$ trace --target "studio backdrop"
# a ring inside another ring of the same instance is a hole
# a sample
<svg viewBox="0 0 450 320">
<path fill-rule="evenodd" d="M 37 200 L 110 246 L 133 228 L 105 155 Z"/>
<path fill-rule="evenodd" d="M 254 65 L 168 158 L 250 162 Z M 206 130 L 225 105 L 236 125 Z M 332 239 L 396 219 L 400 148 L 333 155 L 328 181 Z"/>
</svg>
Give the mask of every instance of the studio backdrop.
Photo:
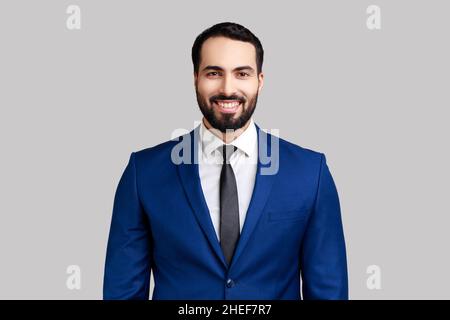
<svg viewBox="0 0 450 320">
<path fill-rule="evenodd" d="M 350 299 L 450 299 L 450 257 L 448 253 L 450 215 L 449 191 L 450 169 L 449 85 L 450 63 L 448 1 L 374 1 L 171 1 L 3 0 L 0 4 L 0 162 L 0 299 L 101 299 L 106 249 L 116 187 L 132 153 L 171 139 L 176 133 L 192 131 L 202 118 L 196 101 L 191 54 L 193 40 L 204 29 L 219 22 L 229 21 L 244 25 L 257 35 L 264 47 L 264 87 L 259 96 L 254 119 L 262 129 L 277 129 L 280 137 L 306 148 L 324 153 L 339 194 L 347 251 Z"/>
</svg>

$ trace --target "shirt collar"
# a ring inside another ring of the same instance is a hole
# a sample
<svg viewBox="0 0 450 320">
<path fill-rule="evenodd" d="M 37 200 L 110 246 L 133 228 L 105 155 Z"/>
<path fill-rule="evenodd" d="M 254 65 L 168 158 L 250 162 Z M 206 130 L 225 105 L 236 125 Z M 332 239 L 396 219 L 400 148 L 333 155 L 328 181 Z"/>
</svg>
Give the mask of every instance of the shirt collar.
<svg viewBox="0 0 450 320">
<path fill-rule="evenodd" d="M 236 138 L 229 144 L 233 145 L 243 152 L 248 157 L 252 157 L 257 150 L 257 134 L 256 127 L 252 118 L 251 117 L 249 126 Z M 201 146 L 203 154 L 207 156 L 211 156 L 218 147 L 222 146 L 224 142 L 210 131 L 206 127 L 202 118 L 200 129 L 200 134 Z"/>
</svg>

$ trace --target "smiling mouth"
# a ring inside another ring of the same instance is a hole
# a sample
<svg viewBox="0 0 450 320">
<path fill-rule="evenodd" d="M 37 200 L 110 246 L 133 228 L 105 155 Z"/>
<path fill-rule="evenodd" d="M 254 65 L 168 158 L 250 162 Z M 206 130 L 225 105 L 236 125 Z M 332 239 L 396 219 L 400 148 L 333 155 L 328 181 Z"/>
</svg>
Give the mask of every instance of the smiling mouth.
<svg viewBox="0 0 450 320">
<path fill-rule="evenodd" d="M 239 109 L 242 104 L 242 102 L 238 100 L 216 100 L 212 103 L 219 109 L 220 112 L 225 113 L 234 113 Z"/>
</svg>

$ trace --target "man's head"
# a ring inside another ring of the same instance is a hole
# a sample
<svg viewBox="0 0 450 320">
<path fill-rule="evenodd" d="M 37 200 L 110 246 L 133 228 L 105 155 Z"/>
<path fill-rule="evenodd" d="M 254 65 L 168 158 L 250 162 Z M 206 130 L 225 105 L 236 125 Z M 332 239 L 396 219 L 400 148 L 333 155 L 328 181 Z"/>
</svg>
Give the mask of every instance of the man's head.
<svg viewBox="0 0 450 320">
<path fill-rule="evenodd" d="M 211 126 L 225 133 L 227 129 L 237 130 L 245 126 L 250 119 L 255 109 L 259 92 L 263 85 L 263 75 L 262 71 L 263 57 L 263 48 L 258 38 L 246 28 L 238 24 L 226 22 L 212 26 L 201 33 L 196 39 L 192 48 L 192 57 L 194 68 L 194 77 L 197 100 L 202 113 Z"/>
</svg>

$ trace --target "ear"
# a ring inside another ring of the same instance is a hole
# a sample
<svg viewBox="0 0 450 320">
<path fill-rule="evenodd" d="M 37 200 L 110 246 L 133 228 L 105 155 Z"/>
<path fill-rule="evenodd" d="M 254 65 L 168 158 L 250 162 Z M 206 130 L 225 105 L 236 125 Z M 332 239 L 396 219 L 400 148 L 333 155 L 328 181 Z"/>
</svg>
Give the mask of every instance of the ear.
<svg viewBox="0 0 450 320">
<path fill-rule="evenodd" d="M 258 90 L 258 94 L 259 94 L 264 84 L 264 75 L 262 71 L 258 76 L 259 83 Z"/>
</svg>

